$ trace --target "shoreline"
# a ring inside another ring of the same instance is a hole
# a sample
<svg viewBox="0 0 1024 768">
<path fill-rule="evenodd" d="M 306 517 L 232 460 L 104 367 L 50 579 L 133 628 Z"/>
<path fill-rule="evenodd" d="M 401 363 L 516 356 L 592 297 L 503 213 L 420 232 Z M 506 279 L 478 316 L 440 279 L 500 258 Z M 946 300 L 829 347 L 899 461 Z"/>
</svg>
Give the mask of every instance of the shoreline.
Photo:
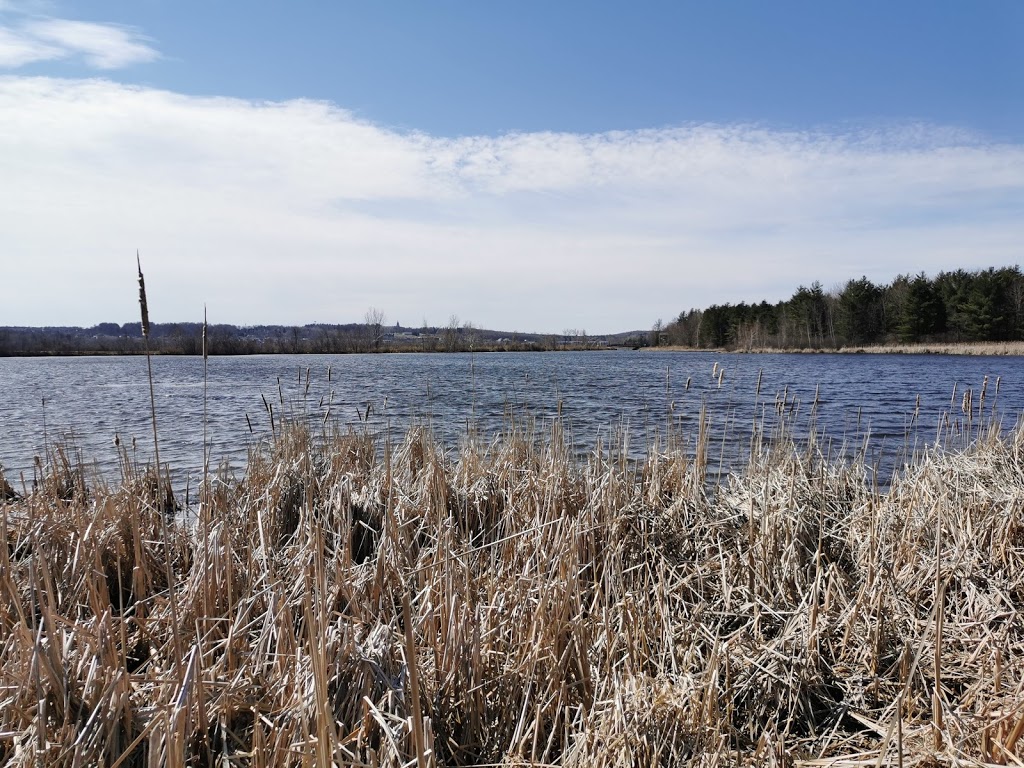
<svg viewBox="0 0 1024 768">
<path fill-rule="evenodd" d="M 662 346 L 645 348 L 652 351 L 681 352 L 714 352 L 738 354 L 891 354 L 924 355 L 997 356 L 1024 356 L 1024 341 L 1009 341 L 1007 342 L 977 342 L 863 345 L 838 348 L 785 348 L 755 347 L 739 349 L 717 348 L 704 349 L 684 346 Z"/>
<path fill-rule="evenodd" d="M 625 344 L 612 344 L 550 348 L 535 346 L 484 346 L 474 349 L 467 348 L 450 350 L 407 347 L 391 347 L 378 350 L 314 351 L 257 350 L 232 352 L 207 352 L 208 357 L 285 356 L 306 355 L 371 355 L 495 353 L 563 352 L 638 351 L 751 354 L 923 354 L 981 356 L 1024 356 L 1024 340 L 993 342 L 946 342 L 867 345 L 854 345 L 834 348 L 788 347 L 695 347 L 682 345 L 632 346 Z M 140 348 L 120 351 L 79 349 L 57 350 L 7 351 L 0 353 L 0 358 L 107 357 L 135 357 L 146 356 L 147 350 Z M 202 352 L 182 352 L 156 348 L 150 350 L 148 354 L 155 357 L 203 357 Z"/>
</svg>

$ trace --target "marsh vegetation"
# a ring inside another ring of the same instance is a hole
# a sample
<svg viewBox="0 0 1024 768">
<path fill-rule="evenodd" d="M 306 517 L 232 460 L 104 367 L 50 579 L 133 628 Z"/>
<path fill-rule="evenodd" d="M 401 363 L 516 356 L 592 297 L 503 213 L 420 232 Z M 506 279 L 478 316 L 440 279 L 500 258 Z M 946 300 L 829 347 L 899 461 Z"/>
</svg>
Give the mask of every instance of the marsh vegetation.
<svg viewBox="0 0 1024 768">
<path fill-rule="evenodd" d="M 645 460 L 630 460 L 624 433 L 582 456 L 572 449 L 561 420 L 511 422 L 491 440 L 468 434 L 459 448 L 447 448 L 420 426 L 392 445 L 372 434 L 286 419 L 236 482 L 209 476 L 187 508 L 122 446 L 119 481 L 102 483 L 57 445 L 48 454 L 35 489 L 24 492 L 1 482 L 0 527 L 0 763 L 7 765 L 553 765 L 576 766 L 1017 763 L 1023 747 L 1024 434 L 957 422 L 958 445 L 926 452 L 881 493 L 860 463 L 828 460 L 813 441 L 796 444 L 782 431 L 755 441 L 748 465 L 711 484 L 705 470 L 712 436 L 700 425 L 693 451 L 673 432 L 649 444 Z"/>
</svg>

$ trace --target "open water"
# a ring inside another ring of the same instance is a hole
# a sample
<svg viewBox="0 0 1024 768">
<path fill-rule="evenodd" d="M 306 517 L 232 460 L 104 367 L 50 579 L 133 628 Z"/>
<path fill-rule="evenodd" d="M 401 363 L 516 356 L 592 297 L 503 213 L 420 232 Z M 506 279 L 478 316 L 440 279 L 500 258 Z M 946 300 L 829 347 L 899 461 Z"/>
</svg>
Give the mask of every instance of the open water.
<svg viewBox="0 0 1024 768">
<path fill-rule="evenodd" d="M 932 355 L 744 354 L 638 351 L 213 357 L 208 360 L 206 398 L 211 467 L 222 463 L 237 474 L 243 470 L 250 448 L 271 436 L 271 419 L 264 402 L 273 406 L 276 424 L 283 414 L 399 438 L 410 425 L 429 423 L 438 439 L 453 447 L 471 430 L 486 439 L 499 432 L 509 419 L 534 419 L 541 429 L 560 413 L 580 454 L 625 432 L 633 455 L 640 458 L 655 438 L 672 430 L 693 447 L 702 405 L 709 417 L 713 461 L 723 458 L 726 466 L 741 461 L 754 423 L 763 423 L 768 434 L 782 412 L 800 440 L 813 432 L 834 455 L 864 453 L 883 484 L 918 449 L 934 443 L 939 432 L 955 434 L 968 424 L 994 419 L 1011 429 L 1024 409 L 1024 359 L 1012 357 L 965 357 Z M 58 440 L 68 440 L 82 460 L 105 476 L 116 477 L 115 435 L 142 462 L 153 460 L 149 388 L 144 357 L 81 357 L 73 358 L 0 358 L 0 463 L 13 487 L 31 486 L 36 456 L 45 463 L 48 447 Z M 198 477 L 203 465 L 204 362 L 200 357 L 155 357 L 153 363 L 161 460 L 172 467 L 177 485 Z M 971 392 L 971 413 L 963 411 L 965 392 Z M 953 425 L 940 430 L 945 413 Z"/>
</svg>

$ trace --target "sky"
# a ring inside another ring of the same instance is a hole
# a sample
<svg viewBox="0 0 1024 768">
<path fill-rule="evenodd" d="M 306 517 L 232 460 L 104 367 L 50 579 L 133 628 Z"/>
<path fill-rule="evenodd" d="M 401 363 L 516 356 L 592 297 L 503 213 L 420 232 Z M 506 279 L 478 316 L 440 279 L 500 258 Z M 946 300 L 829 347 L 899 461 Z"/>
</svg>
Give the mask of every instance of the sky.
<svg viewBox="0 0 1024 768">
<path fill-rule="evenodd" d="M 585 1 L 199 2 L 192 0 L 0 0 L 0 325 L 81 325 L 137 319 L 135 255 L 141 256 L 154 322 L 210 320 L 244 325 L 360 322 L 371 306 L 402 326 L 446 325 L 453 316 L 480 327 L 510 331 L 607 333 L 645 328 L 712 303 L 784 299 L 817 279 L 828 291 L 862 275 L 882 284 L 899 274 L 1013 265 L 1024 259 L 1024 3 L 1014 0 L 619 2 Z"/>
</svg>

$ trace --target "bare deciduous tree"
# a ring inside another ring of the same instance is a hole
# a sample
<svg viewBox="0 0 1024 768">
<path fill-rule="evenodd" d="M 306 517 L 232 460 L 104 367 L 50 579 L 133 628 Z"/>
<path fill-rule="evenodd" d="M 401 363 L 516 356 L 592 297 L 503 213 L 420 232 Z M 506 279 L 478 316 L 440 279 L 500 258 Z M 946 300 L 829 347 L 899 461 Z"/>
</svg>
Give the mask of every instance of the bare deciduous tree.
<svg viewBox="0 0 1024 768">
<path fill-rule="evenodd" d="M 443 338 L 445 350 L 449 352 L 457 351 L 458 347 L 460 328 L 460 322 L 457 314 L 452 314 L 447 325 L 444 330 Z"/>
<path fill-rule="evenodd" d="M 479 332 L 471 321 L 466 321 L 462 327 L 462 339 L 464 348 L 467 347 L 471 352 L 475 347 L 479 339 Z"/>
<path fill-rule="evenodd" d="M 663 321 L 660 317 L 654 324 L 650 333 L 649 344 L 651 346 L 659 346 L 662 333 L 664 329 L 664 325 Z"/>
<path fill-rule="evenodd" d="M 379 351 L 383 340 L 383 326 L 386 321 L 386 314 L 381 310 L 371 306 L 366 312 L 365 316 L 366 346 L 367 351 Z"/>
</svg>

